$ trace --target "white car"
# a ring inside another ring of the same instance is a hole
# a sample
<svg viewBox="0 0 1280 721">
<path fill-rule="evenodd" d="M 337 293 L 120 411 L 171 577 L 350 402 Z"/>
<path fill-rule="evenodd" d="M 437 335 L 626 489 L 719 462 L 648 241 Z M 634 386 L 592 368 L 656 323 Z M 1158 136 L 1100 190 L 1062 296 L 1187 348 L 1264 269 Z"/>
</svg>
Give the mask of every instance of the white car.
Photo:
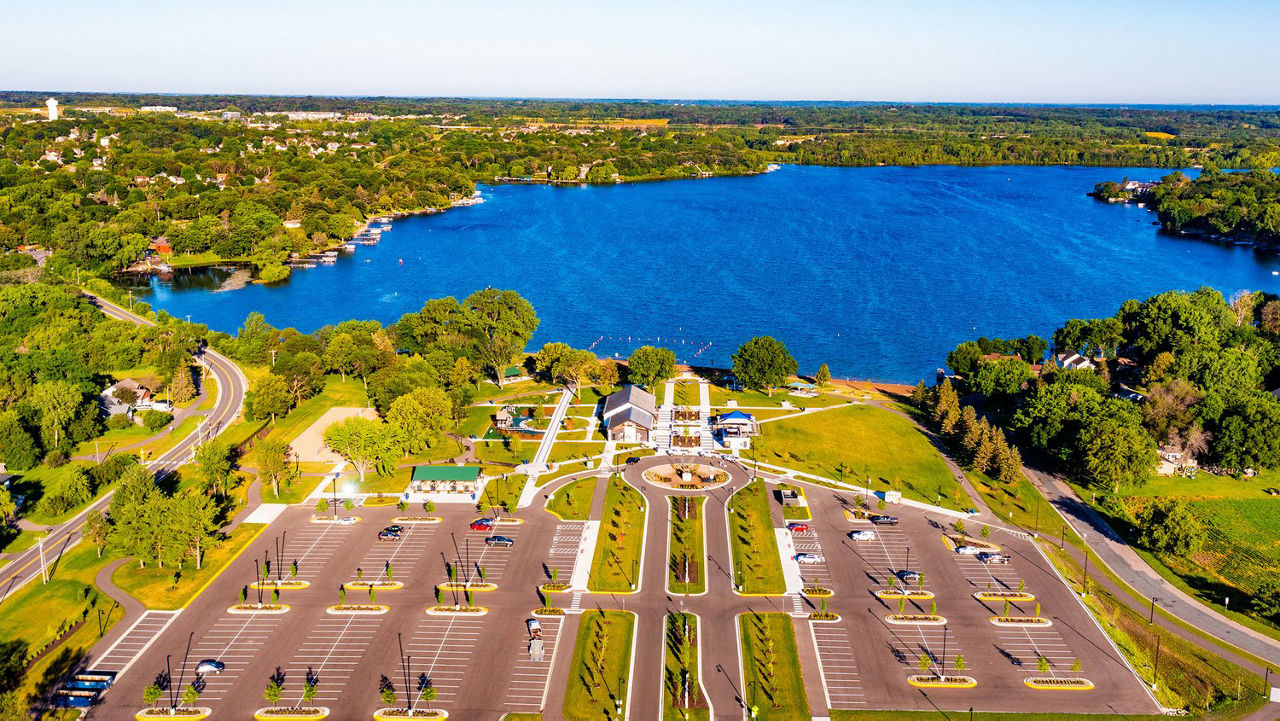
<svg viewBox="0 0 1280 721">
<path fill-rule="evenodd" d="M 848 533 L 849 539 L 855 541 L 869 541 L 875 539 L 875 532 L 871 530 L 855 530 Z"/>
<path fill-rule="evenodd" d="M 825 560 L 821 554 L 809 553 L 799 553 L 794 556 L 795 561 L 800 564 L 814 564 L 823 563 Z"/>
<path fill-rule="evenodd" d="M 962 555 L 976 555 L 982 552 L 983 549 L 974 546 L 966 545 L 956 546 L 955 552 Z"/>
<path fill-rule="evenodd" d="M 354 525 L 358 520 L 353 516 L 345 516 L 340 518 L 335 522 L 339 525 Z"/>
</svg>

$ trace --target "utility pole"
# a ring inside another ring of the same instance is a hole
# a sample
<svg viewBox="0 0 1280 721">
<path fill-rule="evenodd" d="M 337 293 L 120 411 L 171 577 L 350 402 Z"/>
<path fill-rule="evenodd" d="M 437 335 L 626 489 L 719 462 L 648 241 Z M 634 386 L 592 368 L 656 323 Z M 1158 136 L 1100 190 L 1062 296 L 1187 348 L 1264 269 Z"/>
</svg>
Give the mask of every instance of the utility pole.
<svg viewBox="0 0 1280 721">
<path fill-rule="evenodd" d="M 42 580 L 42 584 L 47 584 L 48 578 L 47 569 L 43 553 L 43 542 L 46 534 L 42 533 L 41 535 L 37 536 L 38 550 L 40 560 Z"/>
<path fill-rule="evenodd" d="M 1149 619 L 1149 625 L 1153 624 L 1154 616 L 1154 611 L 1155 605 L 1157 598 L 1153 596 L 1151 600 L 1150 612 Z"/>
<path fill-rule="evenodd" d="M 1088 562 L 1089 558 L 1087 545 L 1084 552 L 1084 555 L 1082 589 L 1082 596 L 1087 598 L 1088 592 Z"/>
<path fill-rule="evenodd" d="M 133 290 L 128 291 L 129 303 L 129 309 L 132 313 L 133 303 Z"/>
<path fill-rule="evenodd" d="M 1158 683 L 1158 668 L 1160 657 L 1161 636 L 1157 634 L 1156 639 L 1156 643 L 1153 666 L 1153 675 L 1152 688 L 1154 691 Z"/>
</svg>

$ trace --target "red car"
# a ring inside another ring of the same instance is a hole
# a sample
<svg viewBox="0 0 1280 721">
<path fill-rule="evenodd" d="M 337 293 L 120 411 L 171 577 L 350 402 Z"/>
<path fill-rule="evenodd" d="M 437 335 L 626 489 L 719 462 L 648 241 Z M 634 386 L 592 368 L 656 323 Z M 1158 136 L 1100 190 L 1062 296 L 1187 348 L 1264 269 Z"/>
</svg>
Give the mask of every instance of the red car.
<svg viewBox="0 0 1280 721">
<path fill-rule="evenodd" d="M 477 531 L 490 531 L 493 527 L 493 520 L 489 518 L 480 518 L 472 521 L 470 524 L 470 529 Z"/>
<path fill-rule="evenodd" d="M 792 522 L 787 525 L 788 530 L 793 533 L 809 532 L 809 524 L 797 522 Z"/>
</svg>

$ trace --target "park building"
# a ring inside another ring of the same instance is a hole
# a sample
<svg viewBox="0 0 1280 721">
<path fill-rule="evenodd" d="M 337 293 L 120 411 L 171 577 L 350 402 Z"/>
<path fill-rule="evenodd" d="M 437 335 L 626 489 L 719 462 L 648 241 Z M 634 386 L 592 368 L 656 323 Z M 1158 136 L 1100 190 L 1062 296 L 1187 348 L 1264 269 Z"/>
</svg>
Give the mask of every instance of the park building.
<svg viewBox="0 0 1280 721">
<path fill-rule="evenodd" d="M 602 413 L 602 424 L 609 439 L 614 441 L 632 443 L 648 443 L 655 424 L 657 412 L 655 396 L 637 386 L 629 385 L 606 397 Z"/>
</svg>

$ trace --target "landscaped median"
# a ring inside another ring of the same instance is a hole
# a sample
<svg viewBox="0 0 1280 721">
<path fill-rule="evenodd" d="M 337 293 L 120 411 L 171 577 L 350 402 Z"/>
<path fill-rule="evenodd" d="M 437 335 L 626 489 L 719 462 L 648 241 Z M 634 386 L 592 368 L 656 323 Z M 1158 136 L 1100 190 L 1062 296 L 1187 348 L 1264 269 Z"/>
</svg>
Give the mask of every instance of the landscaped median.
<svg viewBox="0 0 1280 721">
<path fill-rule="evenodd" d="M 1080 677 L 1029 677 L 1024 679 L 1024 684 L 1031 688 L 1043 690 L 1091 690 L 1096 686 L 1089 679 Z"/>
<path fill-rule="evenodd" d="M 739 593 L 751 595 L 782 595 L 786 590 L 776 539 L 771 519 L 768 494 L 764 482 L 756 480 L 748 484 L 732 495 L 727 506 L 730 540 L 734 561 L 734 578 Z"/>
<path fill-rule="evenodd" d="M 328 718 L 330 710 L 326 707 L 268 707 L 258 709 L 254 714 L 254 719 L 261 721 L 315 721 Z"/>
<path fill-rule="evenodd" d="M 923 688 L 975 688 L 978 682 L 973 677 L 961 675 L 940 676 L 925 674 L 908 676 L 908 683 L 913 686 Z"/>
<path fill-rule="evenodd" d="M 609 481 L 605 499 L 605 518 L 601 521 L 600 530 L 602 536 L 597 541 L 587 589 L 592 592 L 630 593 L 637 590 L 640 561 L 643 551 L 646 502 L 643 495 L 619 476 L 614 476 Z"/>
<path fill-rule="evenodd" d="M 449 717 L 447 711 L 437 709 L 431 710 L 417 709 L 411 710 L 400 708 L 380 708 L 374 712 L 373 717 L 376 721 L 393 721 L 401 719 L 441 719 Z"/>
<path fill-rule="evenodd" d="M 745 613 L 738 616 L 738 628 L 745 696 L 748 708 L 756 718 L 768 721 L 807 721 L 811 718 L 803 681 L 791 616 L 781 613 Z"/>
<path fill-rule="evenodd" d="M 135 719 L 170 719 L 175 718 L 187 720 L 195 720 L 209 718 L 213 712 L 210 707 L 185 707 L 173 709 L 167 707 L 163 708 L 151 708 L 140 711 L 135 714 Z"/>
<path fill-rule="evenodd" d="M 710 710 L 701 688 L 700 677 L 700 642 L 698 616 L 688 613 L 673 613 L 666 616 L 665 656 L 663 676 L 664 690 L 663 719 L 710 721 Z"/>
<path fill-rule="evenodd" d="M 1036 597 L 1031 593 L 1023 591 L 981 591 L 973 594 L 974 599 L 984 602 L 1003 602 L 1007 601 L 1011 603 L 1026 602 L 1034 601 Z"/>
<path fill-rule="evenodd" d="M 603 718 L 615 718 L 619 702 L 625 713 L 630 685 L 629 677 L 633 650 L 635 613 L 618 611 L 592 611 L 582 614 L 570 667 L 569 678 L 565 691 L 563 713 L 567 721 L 597 721 Z"/>
<path fill-rule="evenodd" d="M 588 520 L 597 481 L 597 477 L 589 477 L 570 482 L 563 486 L 555 492 L 546 504 L 546 510 L 563 520 Z"/>
<path fill-rule="evenodd" d="M 1040 617 L 1020 616 L 998 616 L 990 618 L 990 621 L 993 625 L 1001 627 L 1048 627 L 1054 625 L 1050 619 Z"/>
<path fill-rule="evenodd" d="M 670 523 L 668 591 L 675 594 L 701 594 L 706 592 L 703 508 L 705 504 L 703 498 L 690 496 L 672 496 L 670 500 Z"/>
</svg>

